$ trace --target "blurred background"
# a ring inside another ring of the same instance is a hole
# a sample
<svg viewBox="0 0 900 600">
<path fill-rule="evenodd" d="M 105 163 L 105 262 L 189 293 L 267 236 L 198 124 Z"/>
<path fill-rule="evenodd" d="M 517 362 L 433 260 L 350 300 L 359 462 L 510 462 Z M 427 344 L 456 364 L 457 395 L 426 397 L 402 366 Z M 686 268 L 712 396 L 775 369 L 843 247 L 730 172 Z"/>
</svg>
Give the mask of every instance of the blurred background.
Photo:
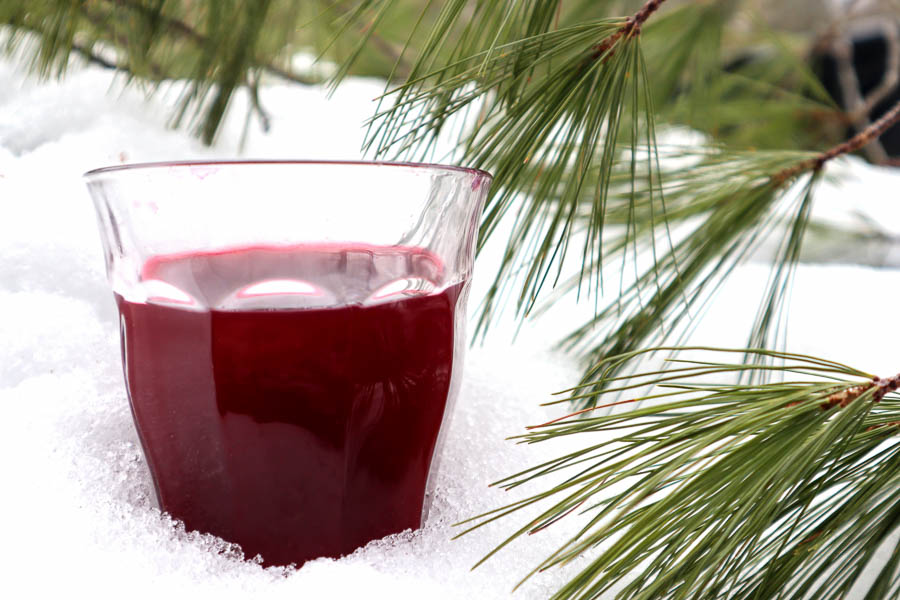
<svg viewBox="0 0 900 600">
<path fill-rule="evenodd" d="M 425 0 L 44 0 L 0 0 L 3 47 L 42 79 L 60 77 L 81 60 L 121 72 L 127 81 L 151 94 L 164 80 L 189 80 L 171 118 L 172 126 L 190 128 L 207 144 L 213 143 L 237 90 L 244 87 L 251 93 L 248 120 L 264 130 L 271 125 L 259 88 L 262 82 L 278 80 L 304 85 L 338 81 L 348 75 L 403 81 L 416 61 L 417 49 L 434 24 L 444 3 Z M 877 118 L 900 96 L 900 0 L 671 0 L 646 28 L 660 33 L 643 37 L 661 120 L 685 125 L 711 136 L 714 141 L 745 148 L 816 149 L 830 146 Z M 632 14 L 642 4 L 642 0 L 562 0 L 558 8 L 559 27 L 595 19 Z M 895 127 L 863 151 L 870 162 L 894 165 L 900 156 L 900 127 Z M 478 3 L 462 3 L 463 12 Z"/>
</svg>

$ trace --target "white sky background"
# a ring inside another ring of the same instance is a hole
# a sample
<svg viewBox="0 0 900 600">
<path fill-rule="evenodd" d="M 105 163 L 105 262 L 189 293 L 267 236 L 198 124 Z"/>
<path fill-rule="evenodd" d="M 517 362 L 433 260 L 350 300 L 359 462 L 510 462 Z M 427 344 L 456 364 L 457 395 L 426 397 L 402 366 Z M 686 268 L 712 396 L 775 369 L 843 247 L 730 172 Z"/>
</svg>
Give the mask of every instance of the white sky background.
<svg viewBox="0 0 900 600">
<path fill-rule="evenodd" d="M 485 488 L 488 483 L 560 452 L 558 448 L 518 447 L 502 439 L 547 418 L 548 410 L 538 406 L 550 393 L 576 383 L 579 371 L 574 361 L 548 352 L 551 342 L 580 322 L 590 309 L 565 306 L 528 328 L 511 347 L 512 322 L 501 323 L 484 346 L 469 351 L 456 417 L 448 434 L 433 512 L 423 531 L 377 542 L 341 560 L 318 560 L 288 574 L 212 552 L 223 545 L 211 537 L 183 534 L 153 508 L 152 487 L 133 428 L 122 381 L 115 307 L 106 282 L 92 206 L 79 175 L 88 169 L 123 162 L 236 156 L 245 112 L 238 101 L 215 149 L 205 148 L 186 133 L 165 127 L 178 90 L 162 90 L 148 103 L 137 90 L 122 91 L 110 72 L 95 67 L 73 72 L 61 83 L 36 84 L 6 58 L 0 60 L 0 341 L 0 473 L 3 479 L 0 501 L 4 587 L 35 597 L 85 592 L 96 598 L 136 596 L 211 598 L 502 598 L 567 532 L 564 524 L 515 545 L 473 573 L 468 569 L 513 527 L 514 520 L 454 542 L 451 523 L 511 500 L 511 495 Z M 896 352 L 898 271 L 846 265 L 800 267 L 792 298 L 789 349 L 844 361 L 886 376 L 900 371 L 900 353 Z M 371 114 L 381 83 L 350 79 L 329 101 L 323 89 L 275 84 L 264 87 L 261 98 L 272 119 L 272 131 L 264 136 L 254 124 L 243 156 L 316 159 L 359 158 L 363 120 Z M 819 194 L 818 212 L 837 220 L 847 219 L 847 207 L 860 208 L 888 233 L 900 228 L 900 174 L 849 159 L 831 171 L 846 174 L 843 184 L 827 184 Z M 690 341 L 725 346 L 742 346 L 768 272 L 764 266 L 751 264 L 739 270 L 723 291 Z M 523 599 L 545 598 L 572 574 L 556 571 L 535 578 L 512 597 Z M 490 251 L 477 268 L 473 308 L 492 274 Z"/>
</svg>

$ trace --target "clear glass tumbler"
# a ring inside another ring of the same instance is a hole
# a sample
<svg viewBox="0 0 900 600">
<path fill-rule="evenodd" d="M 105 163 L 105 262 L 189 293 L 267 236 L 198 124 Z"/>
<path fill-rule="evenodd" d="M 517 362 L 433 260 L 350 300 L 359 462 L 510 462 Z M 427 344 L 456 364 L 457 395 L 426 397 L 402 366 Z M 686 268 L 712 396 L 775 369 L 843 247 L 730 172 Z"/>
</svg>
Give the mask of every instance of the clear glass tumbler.
<svg viewBox="0 0 900 600">
<path fill-rule="evenodd" d="M 187 529 L 208 532 L 241 545 L 247 556 L 261 555 L 265 565 L 299 564 L 318 556 L 341 556 L 378 537 L 420 526 L 428 506 L 434 463 L 459 383 L 465 339 L 465 314 L 479 213 L 492 178 L 482 171 L 435 165 L 349 162 L 248 161 L 144 164 L 97 169 L 85 175 L 99 221 L 108 275 L 119 308 L 124 374 L 133 415 L 162 510 L 183 521 Z"/>
</svg>

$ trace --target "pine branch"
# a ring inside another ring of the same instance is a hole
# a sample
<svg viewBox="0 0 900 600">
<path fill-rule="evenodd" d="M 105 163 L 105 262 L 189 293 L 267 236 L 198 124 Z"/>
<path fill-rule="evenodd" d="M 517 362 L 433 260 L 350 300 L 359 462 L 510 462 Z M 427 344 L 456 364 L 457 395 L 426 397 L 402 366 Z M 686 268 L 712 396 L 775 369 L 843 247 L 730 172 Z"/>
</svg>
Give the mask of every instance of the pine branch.
<svg viewBox="0 0 900 600">
<path fill-rule="evenodd" d="M 108 15 L 103 16 L 99 13 L 88 10 L 88 6 L 81 4 L 79 9 L 83 18 L 93 26 L 99 29 L 106 28 Z M 145 56 L 142 61 L 142 66 L 151 80 L 162 81 L 165 77 L 163 68 Z M 131 41 L 125 36 L 111 30 L 109 40 L 113 46 L 123 52 L 129 48 Z M 115 63 L 117 70 L 127 73 L 131 77 L 139 77 L 143 70 L 134 67 L 127 58 Z M 73 41 L 71 47 L 77 51 L 81 45 Z M 32 28 L 32 32 L 40 32 L 40 29 Z"/>
<path fill-rule="evenodd" d="M 776 183 L 789 180 L 803 172 L 821 169 L 827 162 L 839 156 L 858 151 L 881 136 L 887 130 L 900 121 L 900 102 L 898 102 L 879 119 L 851 138 L 842 143 L 835 146 L 815 157 L 808 159 L 774 175 L 772 180 Z"/>
<path fill-rule="evenodd" d="M 698 315 L 739 264 L 765 241 L 780 230 L 784 232 L 769 284 L 761 300 L 759 312 L 748 343 L 752 347 L 776 347 L 784 344 L 785 303 L 793 273 L 799 258 L 818 179 L 824 165 L 835 157 L 857 150 L 900 119 L 899 103 L 876 123 L 851 139 L 824 152 L 788 162 L 789 155 L 773 155 L 774 163 L 783 162 L 761 177 L 758 170 L 746 170 L 748 165 L 739 165 L 733 173 L 718 172 L 719 179 L 708 188 L 690 187 L 691 201 L 708 210 L 701 220 L 668 252 L 664 252 L 612 301 L 590 321 L 570 335 L 564 342 L 564 347 L 577 351 L 594 364 L 605 356 L 627 354 L 643 347 L 682 342 L 692 315 Z M 683 180 L 672 174 L 663 189 L 670 201 Z M 581 280 L 576 276 L 562 286 L 548 302 L 578 286 Z M 807 177 L 800 194 L 791 194 L 791 184 L 801 177 Z M 791 215 L 785 229 L 779 227 L 779 212 Z M 671 226 L 680 216 L 668 211 L 664 217 Z M 582 382 L 592 381 L 597 374 L 588 368 Z M 635 368 L 632 363 L 618 366 L 623 372 Z M 661 235 L 651 230 L 643 234 L 646 239 Z"/>
<path fill-rule="evenodd" d="M 346 11 L 343 25 L 335 34 L 332 39 L 322 52 L 327 51 L 336 40 L 351 26 L 355 26 L 359 38 L 348 56 L 339 67 L 332 79 L 332 86 L 336 87 L 346 76 L 370 43 L 383 49 L 385 44 L 376 36 L 376 30 L 381 22 L 386 18 L 393 5 L 394 0 L 361 0 L 351 9 Z M 401 65 L 402 53 L 394 55 L 394 70 L 398 69 Z M 336 3 L 332 6 L 341 6 Z"/>
<path fill-rule="evenodd" d="M 596 367 L 601 378 L 590 387 L 578 387 L 588 395 L 647 389 L 643 394 L 534 427 L 518 439 L 530 444 L 572 435 L 590 435 L 585 448 L 519 473 L 494 484 L 509 489 L 554 478 L 546 490 L 470 520 L 466 533 L 499 519 L 507 519 L 528 508 L 533 515 L 484 560 L 524 534 L 538 532 L 564 518 L 582 520 L 584 526 L 527 576 L 589 555 L 589 563 L 552 597 L 556 599 L 596 598 L 621 581 L 628 581 L 616 597 L 622 600 L 655 600 L 680 598 L 737 599 L 785 597 L 830 600 L 844 597 L 879 547 L 900 524 L 900 448 L 897 428 L 900 400 L 894 393 L 900 383 L 900 375 L 883 379 L 842 364 L 808 356 L 761 350 L 679 348 L 682 354 L 703 352 L 709 359 L 671 361 L 669 369 L 626 376 L 613 376 L 617 364 L 634 359 L 634 354 L 611 357 Z M 900 587 L 897 550 L 879 573 L 869 597 L 884 598 Z M 789 381 L 761 384 L 720 383 L 722 377 L 760 370 L 777 371 Z M 717 361 L 714 353 L 762 354 L 785 363 L 780 368 Z M 649 405 L 623 413 L 598 416 L 598 409 L 645 402 Z M 635 354 L 670 352 L 674 348 L 652 348 Z"/>
<path fill-rule="evenodd" d="M 661 323 L 660 319 L 684 295 L 676 250 L 664 232 L 675 215 L 665 207 L 670 190 L 657 166 L 653 100 L 638 34 L 662 2 L 648 2 L 630 18 L 589 23 L 548 31 L 555 18 L 551 3 L 534 2 L 535 14 L 514 12 L 521 3 L 492 2 L 485 8 L 478 2 L 472 23 L 451 57 L 443 61 L 437 58 L 467 2 L 459 0 L 447 4 L 407 81 L 384 98 L 395 103 L 375 116 L 366 143 L 377 155 L 428 160 L 440 134 L 455 125 L 450 118 L 478 110 L 478 122 L 459 136 L 457 160 L 493 171 L 496 178 L 481 229 L 481 246 L 505 218 L 514 222 L 494 283 L 480 311 L 476 334 L 484 334 L 496 313 L 512 299 L 518 316 L 527 316 L 536 306 L 544 286 L 558 289 L 565 261 L 580 242 L 582 267 L 575 278 L 579 292 L 599 299 L 603 281 L 603 265 L 612 259 L 635 262 L 638 246 L 666 264 L 630 291 L 635 305 L 641 304 L 639 289 L 662 288 L 670 280 L 666 301 L 639 327 L 648 334 Z M 772 227 L 764 206 L 783 202 L 777 190 L 757 188 L 766 180 L 753 179 L 747 212 L 738 215 L 743 221 L 720 222 L 719 251 L 709 245 L 693 271 L 698 276 L 722 250 L 738 259 L 753 250 L 748 240 L 761 236 L 763 222 Z M 704 3 L 672 12 L 672 24 L 704 22 L 704 31 L 724 27 L 729 10 L 718 3 Z M 684 56 L 708 54 L 701 35 L 680 39 L 677 50 L 685 55 L 667 67 L 666 77 L 672 82 L 692 65 Z M 807 220 L 803 218 L 785 251 L 797 261 Z M 771 321 L 781 310 L 780 300 L 773 293 L 771 306 L 761 318 Z M 624 224 L 625 236 L 605 233 L 608 225 Z M 790 280 L 790 268 L 773 283 L 773 290 Z M 593 335 L 598 334 L 597 319 L 585 327 Z M 696 206 L 714 207 L 713 202 L 698 200 Z M 744 236 L 747 222 L 759 226 Z M 789 167 L 783 163 L 774 165 L 772 172 Z M 720 215 L 733 212 L 722 203 Z M 621 56 L 627 47 L 634 55 Z"/>
<path fill-rule="evenodd" d="M 641 9 L 632 16 L 627 19 L 625 23 L 613 34 L 594 47 L 594 53 L 592 57 L 596 59 L 608 60 L 615 52 L 615 46 L 617 41 L 623 37 L 633 37 L 639 35 L 642 27 L 652 14 L 658 10 L 665 0 L 647 0 Z"/>
<path fill-rule="evenodd" d="M 109 60 L 95 53 L 90 48 L 74 42 L 71 48 L 90 63 L 106 69 L 115 70 L 125 70 L 125 69 L 112 60 Z"/>
<path fill-rule="evenodd" d="M 343 61 L 338 71 L 332 79 L 332 86 L 336 87 L 346 76 L 353 65 L 369 44 L 385 56 L 394 65 L 389 80 L 402 73 L 408 72 L 409 67 L 402 51 L 397 48 L 378 34 L 377 29 L 379 24 L 387 15 L 392 6 L 392 2 L 385 2 L 381 7 L 375 6 L 374 12 L 367 2 L 358 3 L 354 10 L 339 2 L 333 2 L 332 7 L 337 8 L 339 13 L 346 14 L 344 27 L 337 33 L 329 44 L 333 43 L 348 26 L 353 26 L 359 37 L 354 50 L 347 59 Z M 360 17 L 370 8 L 371 16 L 365 20 Z"/>
<path fill-rule="evenodd" d="M 127 72 L 133 76 L 134 74 L 129 71 L 127 65 L 122 65 L 95 52 L 91 46 L 73 41 L 71 49 L 79 55 L 89 63 L 107 69 Z M 37 35 L 41 35 L 42 30 L 23 24 L 18 25 L 19 30 L 31 33 Z"/>
<path fill-rule="evenodd" d="M 143 17 L 157 20 L 169 33 L 173 33 L 182 39 L 190 42 L 196 46 L 202 48 L 209 47 L 211 43 L 208 37 L 198 32 L 194 27 L 183 21 L 166 15 L 161 12 L 153 12 L 146 6 L 132 0 L 106 0 L 106 2 L 140 13 Z M 274 63 L 253 56 L 251 59 L 254 66 L 288 81 L 306 85 L 312 85 L 321 83 L 320 79 L 299 74 L 288 68 L 282 67 Z"/>
<path fill-rule="evenodd" d="M 442 131 L 457 125 L 450 120 L 477 110 L 477 123 L 470 129 L 463 129 L 457 144 L 459 162 L 478 165 L 495 175 L 481 230 L 482 241 L 489 237 L 520 196 L 527 196 L 527 204 L 517 210 L 517 223 L 524 229 L 511 236 L 504 262 L 478 326 L 484 331 L 495 309 L 494 301 L 515 264 L 526 264 L 517 307 L 527 315 L 545 283 L 553 280 L 567 255 L 582 197 L 589 198 L 588 234 L 581 252 L 588 286 L 601 286 L 601 272 L 589 266 L 603 260 L 603 234 L 613 193 L 607 182 L 616 164 L 637 166 L 641 151 L 649 158 L 641 163 L 657 191 L 659 182 L 656 174 L 654 115 L 647 85 L 647 69 L 640 46 L 640 29 L 663 2 L 652 0 L 630 18 L 606 19 L 554 29 L 559 3 L 546 0 L 527 2 L 454 0 L 445 4 L 405 83 L 386 94 L 382 101 L 394 103 L 374 116 L 365 146 L 379 156 L 428 160 Z M 445 59 L 441 53 L 470 3 L 475 6 L 454 48 Z M 518 240 L 529 238 L 532 231 L 540 231 L 529 250 L 517 247 Z M 534 260 L 520 260 L 523 251 Z M 593 170 L 600 174 L 590 179 Z"/>
<path fill-rule="evenodd" d="M 373 33 L 375 23 L 368 21 L 369 7 L 388 7 L 394 0 L 360 0 L 348 8 L 342 8 L 329 1 L 327 9 L 310 22 L 301 13 L 317 7 L 279 0 L 223 2 L 212 0 L 193 2 L 182 0 L 93 0 L 89 3 L 66 0 L 24 4 L 15 0 L 0 0 L 0 23 L 9 25 L 13 32 L 6 49 L 11 50 L 24 39 L 15 32 L 31 31 L 41 37 L 34 53 L 33 65 L 40 76 L 63 76 L 68 65 L 70 53 L 82 54 L 90 61 L 129 74 L 126 83 L 148 82 L 151 90 L 166 79 L 186 79 L 189 83 L 172 122 L 177 127 L 189 117 L 197 132 L 208 145 L 213 141 L 236 90 L 246 86 L 254 110 L 266 121 L 259 106 L 257 89 L 260 73 L 268 73 L 295 83 L 307 84 L 322 83 L 322 79 L 297 72 L 279 62 L 310 29 L 324 30 L 332 27 L 320 17 L 331 16 L 342 25 L 328 46 L 339 36 L 352 37 L 357 48 L 354 57 L 360 54 L 364 45 L 371 41 L 394 62 L 398 53 Z M 112 59 L 93 52 L 96 43 L 116 52 Z M 298 34 L 299 23 L 309 26 Z"/>
</svg>

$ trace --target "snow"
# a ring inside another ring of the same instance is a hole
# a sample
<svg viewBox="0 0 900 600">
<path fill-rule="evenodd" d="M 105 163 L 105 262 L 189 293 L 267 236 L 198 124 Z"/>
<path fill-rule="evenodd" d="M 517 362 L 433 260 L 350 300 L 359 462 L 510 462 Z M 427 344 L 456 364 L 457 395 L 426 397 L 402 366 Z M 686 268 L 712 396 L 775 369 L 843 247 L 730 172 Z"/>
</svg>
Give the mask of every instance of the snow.
<svg viewBox="0 0 900 600">
<path fill-rule="evenodd" d="M 563 306 L 525 328 L 511 345 L 515 324 L 506 318 L 482 344 L 469 350 L 457 411 L 443 449 L 435 502 L 425 528 L 374 542 L 341 560 L 319 559 L 297 570 L 267 569 L 242 558 L 238 549 L 212 536 L 188 533 L 156 509 L 151 482 L 131 420 L 122 380 L 115 306 L 107 285 L 93 211 L 80 175 L 87 169 L 124 162 L 221 157 L 358 159 L 365 121 L 382 86 L 378 81 L 350 80 L 329 99 L 326 89 L 269 82 L 260 95 L 273 123 L 268 135 L 252 123 L 244 148 L 240 149 L 246 98 L 240 96 L 214 149 L 205 148 L 185 132 L 166 128 L 180 89 L 178 82 L 159 89 L 148 101 L 140 90 L 123 88 L 115 74 L 97 67 L 77 69 L 61 82 L 36 83 L 7 58 L 0 61 L 0 336 L 1 473 L 4 477 L 0 512 L 6 589 L 27 589 L 32 598 L 86 591 L 96 598 L 147 595 L 204 598 L 501 598 L 572 529 L 564 522 L 507 549 L 472 573 L 470 567 L 512 530 L 512 520 L 454 541 L 455 523 L 516 497 L 485 486 L 559 452 L 560 447 L 521 447 L 503 439 L 556 413 L 538 405 L 577 380 L 579 369 L 573 360 L 550 352 L 551 343 L 583 319 L 591 307 Z M 893 311 L 900 275 L 895 269 L 820 263 L 799 268 L 792 298 L 790 349 L 845 361 L 888 376 L 900 370 L 893 342 L 897 329 Z M 900 223 L 900 174 L 849 159 L 833 170 L 849 176 L 824 188 L 816 211 L 833 222 L 849 223 L 860 209 L 875 228 L 890 236 Z M 764 265 L 748 264 L 726 285 L 689 341 L 706 344 L 742 346 L 757 302 L 753 291 L 763 289 L 768 271 Z M 545 598 L 573 573 L 563 568 L 533 577 L 514 598 Z M 485 289 L 497 253 L 489 252 L 477 268 L 475 298 Z M 894 245 L 884 261 L 898 264 Z"/>
</svg>

